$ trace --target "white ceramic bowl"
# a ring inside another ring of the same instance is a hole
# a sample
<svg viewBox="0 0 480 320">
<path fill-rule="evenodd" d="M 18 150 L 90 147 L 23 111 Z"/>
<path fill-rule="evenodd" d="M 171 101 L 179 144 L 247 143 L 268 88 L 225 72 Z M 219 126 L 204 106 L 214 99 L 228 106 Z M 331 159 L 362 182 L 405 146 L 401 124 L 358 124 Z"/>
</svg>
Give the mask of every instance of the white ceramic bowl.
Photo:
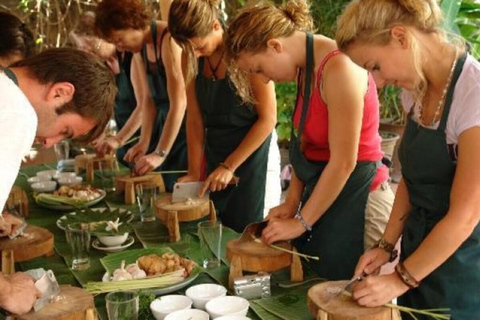
<svg viewBox="0 0 480 320">
<path fill-rule="evenodd" d="M 163 320 L 169 314 L 175 311 L 187 309 L 190 309 L 192 305 L 192 300 L 184 295 L 168 295 L 159 297 L 151 302 L 150 307 L 152 313 L 157 320 Z"/>
<path fill-rule="evenodd" d="M 35 183 L 43 181 L 49 181 L 52 179 L 48 176 L 36 176 L 27 179 L 27 181 L 31 186 L 34 182 Z"/>
<path fill-rule="evenodd" d="M 206 307 L 207 311 L 213 319 L 228 315 L 233 316 L 244 316 L 247 314 L 249 306 L 249 301 L 244 298 L 236 296 L 226 296 L 222 297 L 218 297 L 207 302 Z"/>
<path fill-rule="evenodd" d="M 54 181 L 42 181 L 34 183 L 31 186 L 32 190 L 36 192 L 50 192 L 55 190 L 56 188 L 57 183 Z"/>
<path fill-rule="evenodd" d="M 245 316 L 231 315 L 226 315 L 228 316 L 222 316 L 215 319 L 217 320 L 251 320 L 250 318 Z"/>
<path fill-rule="evenodd" d="M 57 172 L 57 170 L 43 170 L 45 171 L 40 171 L 36 173 L 36 176 L 50 177 L 48 178 L 50 179 L 54 178 L 53 177 Z"/>
<path fill-rule="evenodd" d="M 205 304 L 209 301 L 217 297 L 225 296 L 227 291 L 225 287 L 215 284 L 200 284 L 191 287 L 187 289 L 185 293 L 187 297 L 193 300 L 193 307 L 197 309 L 205 309 Z"/>
<path fill-rule="evenodd" d="M 128 232 L 127 232 L 122 235 L 108 236 L 98 236 L 98 240 L 103 244 L 106 246 L 114 247 L 115 246 L 119 246 L 125 242 L 127 240 L 128 236 Z"/>
<path fill-rule="evenodd" d="M 75 172 L 57 172 L 53 175 L 53 179 L 57 180 L 65 178 L 73 178 L 77 176 Z"/>
<path fill-rule="evenodd" d="M 196 309 L 187 309 L 183 310 L 175 311 L 167 315 L 164 319 L 165 320 L 209 320 L 210 318 L 208 314 L 204 311 Z"/>
<path fill-rule="evenodd" d="M 64 177 L 58 178 L 58 183 L 62 186 L 70 186 L 82 183 L 83 180 L 82 177 L 74 176 L 72 177 Z"/>
</svg>

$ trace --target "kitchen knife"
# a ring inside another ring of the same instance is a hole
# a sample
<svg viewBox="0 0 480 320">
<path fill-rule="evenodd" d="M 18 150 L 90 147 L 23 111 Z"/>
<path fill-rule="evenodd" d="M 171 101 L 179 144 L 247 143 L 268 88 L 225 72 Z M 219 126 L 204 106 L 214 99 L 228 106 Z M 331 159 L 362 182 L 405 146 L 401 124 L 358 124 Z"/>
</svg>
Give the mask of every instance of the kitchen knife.
<svg viewBox="0 0 480 320">
<path fill-rule="evenodd" d="M 260 238 L 262 234 L 262 232 L 268 224 L 268 220 L 264 220 L 264 221 L 252 223 L 247 225 L 242 233 L 242 234 L 239 240 L 241 242 L 247 242 L 252 241 L 256 238 Z"/>
<path fill-rule="evenodd" d="M 201 189 L 203 185 L 202 181 L 199 182 L 192 182 L 180 183 L 178 182 L 174 184 L 172 198 L 172 203 L 185 202 L 190 199 L 192 200 L 199 199 L 209 199 L 209 190 L 206 191 L 203 197 L 199 197 L 198 194 Z"/>
</svg>

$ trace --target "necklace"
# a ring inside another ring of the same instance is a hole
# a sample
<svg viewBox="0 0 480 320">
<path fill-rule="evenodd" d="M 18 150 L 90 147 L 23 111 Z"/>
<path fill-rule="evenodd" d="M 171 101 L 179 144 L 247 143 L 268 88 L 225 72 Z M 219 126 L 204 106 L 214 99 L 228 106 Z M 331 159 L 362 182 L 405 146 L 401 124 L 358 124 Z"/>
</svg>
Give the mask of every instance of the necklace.
<svg viewBox="0 0 480 320">
<path fill-rule="evenodd" d="M 433 117 L 429 125 L 430 127 L 434 125 L 436 120 L 440 113 L 440 111 L 445 101 L 446 94 L 449 88 L 457 62 L 457 49 L 455 49 L 455 55 L 447 81 L 444 88 L 442 92 L 442 94 L 435 112 Z M 420 123 L 424 124 L 423 117 L 423 104 L 421 104 L 419 108 L 419 119 Z"/>
<path fill-rule="evenodd" d="M 208 57 L 206 57 L 207 62 L 210 70 L 212 74 L 212 81 L 216 81 L 218 79 L 216 75 L 216 73 L 223 59 L 223 50 L 218 61 L 214 68 L 212 65 Z"/>
</svg>

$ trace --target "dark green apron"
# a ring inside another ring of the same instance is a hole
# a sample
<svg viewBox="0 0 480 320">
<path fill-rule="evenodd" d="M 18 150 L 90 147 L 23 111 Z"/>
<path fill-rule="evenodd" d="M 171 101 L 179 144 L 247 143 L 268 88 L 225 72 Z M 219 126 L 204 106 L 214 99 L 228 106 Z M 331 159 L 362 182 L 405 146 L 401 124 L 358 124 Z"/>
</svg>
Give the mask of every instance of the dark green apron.
<svg viewBox="0 0 480 320">
<path fill-rule="evenodd" d="M 0 66 L 0 71 L 3 71 L 10 80 L 12 80 L 18 87 L 18 80 L 16 76 L 9 68 L 1 67 Z"/>
<path fill-rule="evenodd" d="M 413 208 L 403 231 L 401 259 L 402 261 L 412 254 L 435 226 L 448 212 L 451 189 L 456 169 L 456 165 L 448 151 L 445 130 L 454 94 L 455 85 L 462 71 L 466 57 L 466 53 L 458 60 L 447 95 L 443 114 L 438 129 L 429 129 L 418 125 L 411 117 L 408 122 L 399 149 L 399 156 L 402 166 L 402 175 L 407 187 L 410 201 Z M 398 299 L 399 304 L 419 309 L 442 308 L 449 308 L 453 320 L 473 320 L 480 319 L 480 228 L 478 225 L 471 235 L 449 259 L 422 281 L 419 287 L 408 291 Z M 426 317 L 416 316 L 420 319 L 427 319 Z"/>
<path fill-rule="evenodd" d="M 292 242 L 300 252 L 320 257 L 318 261 L 309 260 L 309 264 L 320 277 L 331 280 L 350 279 L 354 273 L 355 267 L 364 250 L 364 231 L 365 209 L 370 187 L 378 166 L 377 162 L 358 162 L 355 168 L 338 197 L 319 220 L 312 227 L 312 233 L 307 232 Z M 313 38 L 312 34 L 307 34 L 307 63 L 305 77 L 304 99 L 298 133 L 298 138 L 294 133 L 293 127 L 289 148 L 290 158 L 296 177 L 304 183 L 305 187 L 302 196 L 302 204 L 308 200 L 324 169 L 329 162 L 324 161 L 320 162 L 309 161 L 303 154 L 300 147 L 300 139 L 305 123 L 309 106 L 311 86 L 311 75 L 313 68 Z"/>
<path fill-rule="evenodd" d="M 228 76 L 223 79 L 211 80 L 203 76 L 204 59 L 202 57 L 199 61 L 199 73 L 196 78 L 195 83 L 197 100 L 202 113 L 205 131 L 205 141 L 206 171 L 208 175 L 212 172 L 238 147 L 258 118 L 257 113 L 253 106 L 243 104 Z M 268 155 L 271 136 L 270 134 L 260 147 L 238 167 L 235 173 L 240 179 L 238 186 L 231 185 L 222 191 L 210 193 L 210 197 L 214 203 L 222 223 L 238 232 L 242 232 L 246 225 L 263 219 L 263 215 Z"/>
<path fill-rule="evenodd" d="M 137 106 L 137 103 L 132 83 L 131 82 L 131 65 L 133 54 L 130 52 L 125 52 L 122 57 L 121 53 L 117 51 L 117 57 L 119 65 L 120 73 L 115 76 L 118 90 L 118 93 L 116 97 L 115 104 L 114 115 L 118 130 L 121 130 L 124 126 Z M 126 166 L 129 166 L 123 159 L 126 153 L 137 141 L 135 141 L 118 148 L 116 154 L 119 161 Z M 140 135 L 138 130 L 132 137 L 136 137 Z"/>
<path fill-rule="evenodd" d="M 157 32 L 156 21 L 152 19 L 151 26 L 155 58 L 156 59 L 153 68 L 147 58 L 146 44 L 142 50 L 142 55 L 147 71 L 147 77 L 152 98 L 157 109 L 157 117 L 152 132 L 151 142 L 149 146 L 148 153 L 153 152 L 157 146 L 169 111 L 169 100 L 167 88 L 167 81 L 165 68 L 162 62 L 158 57 L 157 46 Z M 166 171 L 187 170 L 188 166 L 186 138 L 185 121 L 183 121 L 176 139 L 165 160 L 160 167 L 156 168 L 155 171 Z M 177 178 L 185 174 L 164 174 L 163 177 L 167 191 L 172 193 L 173 186 Z M 163 34 L 160 40 L 163 41 Z"/>
</svg>

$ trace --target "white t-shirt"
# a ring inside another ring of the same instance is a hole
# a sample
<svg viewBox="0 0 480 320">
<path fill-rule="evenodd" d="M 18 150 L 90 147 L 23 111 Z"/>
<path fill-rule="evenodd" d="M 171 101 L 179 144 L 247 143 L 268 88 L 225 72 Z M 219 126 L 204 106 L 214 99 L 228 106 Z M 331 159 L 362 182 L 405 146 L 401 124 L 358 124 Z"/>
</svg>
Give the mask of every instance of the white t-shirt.
<svg viewBox="0 0 480 320">
<path fill-rule="evenodd" d="M 457 144 L 460 134 L 470 128 L 480 126 L 480 63 L 468 54 L 464 67 L 455 87 L 453 99 L 447 122 L 446 131 L 447 144 Z M 407 115 L 414 103 L 413 95 L 408 90 L 403 90 L 401 96 L 402 102 Z M 416 103 L 413 118 L 418 124 L 420 122 L 418 118 L 419 112 L 419 105 Z M 439 125 L 439 121 L 432 126 L 427 128 L 436 129 Z"/>
<path fill-rule="evenodd" d="M 35 139 L 37 127 L 37 116 L 34 109 L 18 86 L 2 72 L 0 72 L 0 210 L 2 210 L 17 176 L 21 163 L 22 159 L 29 151 Z"/>
</svg>

